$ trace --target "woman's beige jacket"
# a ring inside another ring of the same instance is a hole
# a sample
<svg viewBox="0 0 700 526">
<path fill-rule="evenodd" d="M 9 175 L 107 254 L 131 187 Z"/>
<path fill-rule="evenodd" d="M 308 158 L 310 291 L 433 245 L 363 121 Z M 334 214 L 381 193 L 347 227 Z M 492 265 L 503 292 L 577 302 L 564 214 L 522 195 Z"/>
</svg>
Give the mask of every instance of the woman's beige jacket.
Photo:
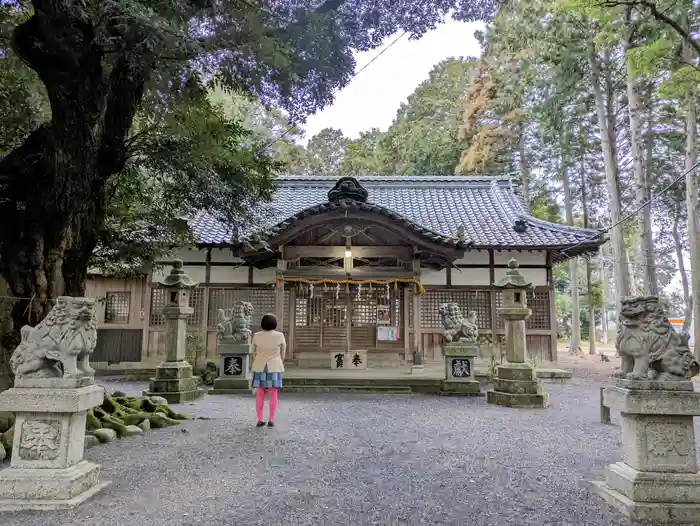
<svg viewBox="0 0 700 526">
<path fill-rule="evenodd" d="M 269 373 L 280 372 L 284 372 L 284 367 L 283 362 L 286 351 L 286 340 L 284 334 L 278 331 L 275 330 L 271 331 L 261 331 L 254 334 L 252 339 L 253 351 L 253 357 L 252 372 L 263 372 L 266 364 Z"/>
</svg>

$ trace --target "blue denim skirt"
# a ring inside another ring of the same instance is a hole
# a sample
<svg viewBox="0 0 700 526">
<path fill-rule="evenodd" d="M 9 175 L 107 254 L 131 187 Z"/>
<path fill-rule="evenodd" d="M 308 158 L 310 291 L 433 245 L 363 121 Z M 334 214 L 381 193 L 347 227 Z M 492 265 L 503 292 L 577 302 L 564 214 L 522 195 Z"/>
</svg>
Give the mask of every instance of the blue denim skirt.
<svg viewBox="0 0 700 526">
<path fill-rule="evenodd" d="M 262 388 L 283 388 L 283 373 L 277 372 L 272 373 L 268 371 L 267 365 L 265 365 L 263 372 L 253 372 L 252 387 L 255 388 L 261 387 Z"/>
</svg>

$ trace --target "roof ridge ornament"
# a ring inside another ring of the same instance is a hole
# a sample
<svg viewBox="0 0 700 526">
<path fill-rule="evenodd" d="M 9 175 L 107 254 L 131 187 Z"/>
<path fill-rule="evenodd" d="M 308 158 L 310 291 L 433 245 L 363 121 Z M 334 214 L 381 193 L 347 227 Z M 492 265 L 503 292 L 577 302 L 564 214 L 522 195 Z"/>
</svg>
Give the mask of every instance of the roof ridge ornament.
<svg viewBox="0 0 700 526">
<path fill-rule="evenodd" d="M 340 178 L 328 193 L 328 202 L 338 202 L 344 200 L 349 200 L 359 202 L 367 202 L 368 196 L 368 192 L 355 177 L 346 176 Z"/>
</svg>

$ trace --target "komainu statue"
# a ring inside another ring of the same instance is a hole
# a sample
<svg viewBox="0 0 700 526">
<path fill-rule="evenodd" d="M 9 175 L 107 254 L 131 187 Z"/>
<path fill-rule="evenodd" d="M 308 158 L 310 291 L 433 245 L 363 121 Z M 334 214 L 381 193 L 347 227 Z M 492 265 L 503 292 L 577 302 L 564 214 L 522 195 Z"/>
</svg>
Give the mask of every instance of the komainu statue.
<svg viewBox="0 0 700 526">
<path fill-rule="evenodd" d="M 677 333 L 669 321 L 658 297 L 652 296 L 622 298 L 621 303 L 616 345 L 621 358 L 621 371 L 616 376 L 640 380 L 673 381 L 687 380 L 700 373 L 700 365 L 691 352 L 688 343 L 690 335 Z"/>
<path fill-rule="evenodd" d="M 444 330 L 444 338 L 446 343 L 455 342 L 462 340 L 474 342 L 478 339 L 478 330 L 476 312 L 470 311 L 466 318 L 462 315 L 460 307 L 457 303 L 444 303 L 439 306 L 439 310 Z"/>
<path fill-rule="evenodd" d="M 77 378 L 94 375 L 94 371 L 89 364 L 89 358 L 95 348 L 97 340 L 97 326 L 94 300 L 87 298 L 62 296 L 57 298 L 55 305 L 45 318 L 34 327 L 24 326 L 21 330 L 21 341 L 11 357 L 10 367 L 17 378 Z"/>
<path fill-rule="evenodd" d="M 218 322 L 217 329 L 219 342 L 238 343 L 250 343 L 252 334 L 250 327 L 252 319 L 253 307 L 251 303 L 247 302 L 239 301 L 231 309 L 218 309 Z"/>
</svg>

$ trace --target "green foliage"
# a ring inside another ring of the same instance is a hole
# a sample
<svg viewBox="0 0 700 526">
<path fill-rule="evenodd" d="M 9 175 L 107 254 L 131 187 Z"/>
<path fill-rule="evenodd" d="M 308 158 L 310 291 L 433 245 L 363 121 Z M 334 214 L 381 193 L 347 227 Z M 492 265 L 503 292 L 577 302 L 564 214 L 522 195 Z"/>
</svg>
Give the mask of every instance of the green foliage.
<svg viewBox="0 0 700 526">
<path fill-rule="evenodd" d="M 426 80 L 420 84 L 409 97 L 406 104 L 402 104 L 393 123 L 380 140 L 379 157 L 384 165 L 380 171 L 403 175 L 436 175 L 452 173 L 461 153 L 458 141 L 459 125 L 461 118 L 461 103 L 464 99 L 471 71 L 477 65 L 474 58 L 449 58 L 435 65 Z"/>
</svg>

